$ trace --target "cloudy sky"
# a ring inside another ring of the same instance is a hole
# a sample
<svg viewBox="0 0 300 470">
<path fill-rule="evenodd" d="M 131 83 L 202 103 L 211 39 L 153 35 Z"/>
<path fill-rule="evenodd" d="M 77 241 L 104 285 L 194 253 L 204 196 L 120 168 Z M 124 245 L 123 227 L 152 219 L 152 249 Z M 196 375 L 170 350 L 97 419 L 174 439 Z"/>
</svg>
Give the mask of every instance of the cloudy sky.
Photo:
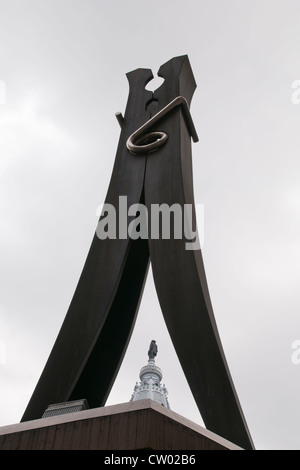
<svg viewBox="0 0 300 470">
<path fill-rule="evenodd" d="M 56 0 L 0 0 L 0 426 L 19 422 L 51 350 L 77 284 L 97 223 L 96 209 L 105 199 L 120 132 L 114 113 L 125 110 L 128 93 L 127 72 L 139 67 L 151 68 L 154 74 L 163 63 L 178 55 L 188 54 L 197 84 L 190 110 L 200 139 L 193 147 L 195 202 L 204 205 L 205 236 L 203 253 L 208 282 L 217 322 L 229 366 L 256 449 L 300 449 L 300 365 L 295 347 L 300 339 L 300 107 L 295 87 L 300 77 L 300 4 L 298 0 Z M 129 401 L 140 369 L 147 361 L 149 341 L 156 339 L 159 350 L 156 362 L 163 370 L 171 409 L 201 425 L 202 421 L 180 367 L 162 317 L 150 271 L 133 336 L 107 405 Z M 147 87 L 154 89 L 161 83 L 154 79 Z"/>
</svg>

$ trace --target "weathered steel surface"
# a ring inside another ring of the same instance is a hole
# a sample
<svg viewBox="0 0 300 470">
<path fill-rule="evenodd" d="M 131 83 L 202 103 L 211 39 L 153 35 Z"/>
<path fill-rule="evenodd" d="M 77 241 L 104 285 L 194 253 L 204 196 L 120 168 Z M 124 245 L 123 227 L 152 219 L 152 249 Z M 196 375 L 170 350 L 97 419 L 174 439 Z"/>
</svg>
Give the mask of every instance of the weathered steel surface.
<svg viewBox="0 0 300 470">
<path fill-rule="evenodd" d="M 246 449 L 252 449 L 253 445 L 230 374 L 218 332 L 207 285 L 201 251 L 186 250 L 185 239 L 133 239 L 99 240 L 96 234 L 68 312 L 43 373 L 23 417 L 23 421 L 40 417 L 49 404 L 63 401 L 86 398 L 91 408 L 104 405 L 122 361 L 134 324 L 147 273 L 150 254 L 155 284 L 162 311 L 175 349 L 200 412 L 208 429 Z M 162 86 L 153 93 L 145 90 L 145 85 L 153 77 L 149 69 L 138 69 L 128 74 L 130 91 L 124 120 L 119 119 L 122 129 L 114 167 L 106 201 L 118 208 L 120 195 L 128 196 L 128 205 L 142 202 L 150 209 L 153 204 L 190 204 L 194 205 L 190 133 L 182 110 L 178 107 L 161 118 L 153 127 L 152 131 L 166 133 L 168 138 L 165 144 L 152 153 L 133 155 L 126 148 L 127 139 L 151 117 L 170 103 L 178 96 L 182 96 L 190 104 L 196 85 L 187 55 L 172 59 L 161 67 L 159 73 L 165 80 Z"/>
<path fill-rule="evenodd" d="M 203 419 L 209 429 L 245 448 L 252 448 L 252 442 L 228 368 L 218 332 L 206 280 L 201 250 L 186 250 L 186 239 L 153 239 L 149 238 L 150 256 L 155 284 L 163 315 L 179 360 Z M 182 207 L 186 204 L 194 205 L 191 148 L 191 139 L 184 119 L 178 110 L 159 123 L 161 129 L 170 136 L 165 146 L 148 156 L 145 179 L 145 202 L 148 208 L 153 204 L 167 203 L 169 207 L 177 203 Z M 178 59 L 169 62 L 162 67 L 159 74 L 165 78 L 164 87 L 160 87 L 154 95 L 159 104 L 158 110 L 179 95 L 183 95 L 190 102 L 196 86 L 188 60 Z"/>
<path fill-rule="evenodd" d="M 79 281 L 65 319 L 41 376 L 23 416 L 22 421 L 40 418 L 49 404 L 84 398 L 88 401 L 90 407 L 102 406 L 105 402 L 113 384 L 127 347 L 135 321 L 149 263 L 148 245 L 146 240 L 116 239 L 101 240 L 95 235 Z M 151 70 L 139 69 L 127 74 L 129 85 L 129 95 L 111 180 L 105 202 L 111 204 L 117 209 L 119 205 L 119 195 L 127 196 L 129 205 L 140 202 L 142 196 L 146 159 L 145 155 L 137 158 L 129 153 L 126 147 L 126 142 L 129 136 L 149 118 L 144 105 L 152 98 L 152 93 L 144 88 L 153 77 Z"/>
</svg>

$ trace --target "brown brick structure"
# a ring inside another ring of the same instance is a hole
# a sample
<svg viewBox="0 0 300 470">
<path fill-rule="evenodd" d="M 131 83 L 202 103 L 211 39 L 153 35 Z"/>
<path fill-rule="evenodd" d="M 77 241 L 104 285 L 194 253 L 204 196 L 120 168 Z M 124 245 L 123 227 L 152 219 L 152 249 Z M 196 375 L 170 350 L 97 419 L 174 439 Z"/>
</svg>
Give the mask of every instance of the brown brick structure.
<svg viewBox="0 0 300 470">
<path fill-rule="evenodd" d="M 147 399 L 128 403 L 92 409 L 6 426 L 0 428 L 0 450 L 138 450 L 142 449 L 165 450 L 241 450 L 241 448 L 222 438 L 202 427 L 151 400 Z"/>
</svg>

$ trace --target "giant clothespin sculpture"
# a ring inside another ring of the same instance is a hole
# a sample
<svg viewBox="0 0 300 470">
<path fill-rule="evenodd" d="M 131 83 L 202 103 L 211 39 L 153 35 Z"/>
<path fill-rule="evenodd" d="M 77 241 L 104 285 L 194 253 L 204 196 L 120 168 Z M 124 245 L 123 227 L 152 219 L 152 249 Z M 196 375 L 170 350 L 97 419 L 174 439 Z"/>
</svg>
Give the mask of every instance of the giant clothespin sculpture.
<svg viewBox="0 0 300 470">
<path fill-rule="evenodd" d="M 150 260 L 157 293 L 167 328 L 183 370 L 206 427 L 217 434 L 246 449 L 253 449 L 253 444 L 232 380 L 220 340 L 207 285 L 201 250 L 186 249 L 186 240 L 171 235 L 169 239 L 154 237 L 132 239 L 129 235 L 100 239 L 96 231 L 81 275 L 67 314 L 44 369 L 21 421 L 40 418 L 49 404 L 85 398 L 91 407 L 104 406 L 122 362 L 136 319 Z M 154 77 L 150 69 L 137 69 L 127 74 L 129 85 L 129 95 L 124 118 L 118 114 L 121 132 L 111 179 L 105 203 L 112 205 L 120 215 L 120 196 L 127 198 L 127 206 L 142 203 L 149 211 L 154 204 L 166 204 L 170 207 L 174 204 L 194 206 L 191 148 L 191 137 L 196 141 L 197 137 L 189 111 L 189 107 L 196 85 L 187 55 L 171 59 L 160 68 L 158 75 L 166 80 L 154 93 L 145 89 L 146 84 Z M 127 225 L 134 219 L 128 214 Z"/>
</svg>

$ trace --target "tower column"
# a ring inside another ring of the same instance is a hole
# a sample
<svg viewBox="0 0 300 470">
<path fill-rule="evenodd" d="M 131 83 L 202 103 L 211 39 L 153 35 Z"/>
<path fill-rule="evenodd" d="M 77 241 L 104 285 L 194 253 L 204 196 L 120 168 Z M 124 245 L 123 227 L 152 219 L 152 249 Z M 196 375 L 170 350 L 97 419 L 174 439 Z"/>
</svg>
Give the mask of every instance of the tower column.
<svg viewBox="0 0 300 470">
<path fill-rule="evenodd" d="M 152 340 L 149 347 L 148 356 L 148 364 L 141 368 L 139 376 L 140 380 L 140 383 L 137 382 L 132 395 L 130 401 L 135 401 L 143 399 L 150 399 L 170 409 L 168 398 L 168 393 L 165 385 L 160 384 L 163 377 L 162 371 L 155 363 L 155 358 L 157 354 L 158 349 L 155 340 Z"/>
</svg>

